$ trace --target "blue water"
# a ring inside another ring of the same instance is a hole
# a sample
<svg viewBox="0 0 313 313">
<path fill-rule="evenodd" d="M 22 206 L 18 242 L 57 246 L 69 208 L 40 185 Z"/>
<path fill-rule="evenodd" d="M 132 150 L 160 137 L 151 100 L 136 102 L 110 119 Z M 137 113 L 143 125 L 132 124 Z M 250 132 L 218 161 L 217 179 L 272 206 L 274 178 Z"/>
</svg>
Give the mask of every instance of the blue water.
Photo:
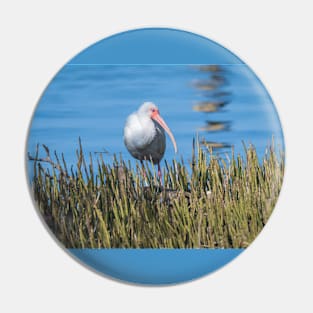
<svg viewBox="0 0 313 313">
<path fill-rule="evenodd" d="M 227 264 L 245 250 L 243 249 L 69 249 L 68 251 L 88 266 L 100 273 L 122 280 L 134 283 L 155 285 L 166 284 L 175 284 L 195 279 L 212 272 Z"/>
<path fill-rule="evenodd" d="M 113 153 L 121 153 L 125 160 L 132 159 L 123 142 L 123 129 L 126 118 L 145 101 L 152 101 L 158 105 L 162 116 L 171 129 L 176 139 L 178 148 L 178 159 L 181 155 L 187 162 L 191 157 L 192 140 L 197 134 L 208 141 L 219 142 L 234 146 L 236 153 L 243 153 L 242 141 L 254 144 L 261 159 L 273 135 L 277 143 L 283 146 L 281 126 L 273 104 L 265 89 L 247 66 L 243 64 L 221 65 L 219 73 L 200 71 L 198 67 L 189 65 L 101 65 L 67 64 L 50 83 L 39 102 L 31 124 L 27 151 L 34 155 L 36 143 L 47 145 L 50 149 L 64 154 L 68 164 L 75 164 L 76 160 L 75 151 L 78 146 L 78 137 L 81 137 L 85 152 L 109 151 L 109 154 L 103 154 L 105 160 L 111 162 Z M 202 113 L 192 109 L 199 101 L 209 101 L 225 100 L 229 103 L 215 113 Z M 196 82 L 211 80 L 215 74 L 224 80 L 214 91 L 204 91 L 195 87 Z M 206 121 L 225 123 L 230 127 L 221 131 L 200 131 L 201 127 L 206 126 Z M 165 158 L 169 160 L 175 157 L 174 150 L 168 137 Z M 231 150 L 225 148 L 215 151 L 222 154 Z M 44 156 L 44 152 L 41 148 L 40 156 Z"/>
</svg>

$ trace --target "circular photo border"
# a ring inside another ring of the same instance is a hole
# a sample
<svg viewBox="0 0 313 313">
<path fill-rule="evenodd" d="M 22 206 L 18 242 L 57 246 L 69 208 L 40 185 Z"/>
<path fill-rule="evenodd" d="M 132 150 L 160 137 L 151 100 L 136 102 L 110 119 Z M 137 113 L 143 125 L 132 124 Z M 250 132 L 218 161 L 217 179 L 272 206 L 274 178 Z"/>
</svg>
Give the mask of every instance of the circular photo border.
<svg viewBox="0 0 313 313">
<path fill-rule="evenodd" d="M 149 285 L 164 285 L 175 284 L 192 280 L 208 274 L 224 266 L 243 252 L 246 248 L 205 248 L 195 249 L 185 248 L 181 249 L 161 248 L 156 249 L 146 248 L 135 249 L 113 248 L 66 248 L 67 252 L 80 262 L 98 273 L 126 282 Z M 165 28 L 142 28 L 119 33 L 98 42 L 85 49 L 69 61 L 67 65 L 97 64 L 116 65 L 145 65 L 149 64 L 162 65 L 169 65 L 173 64 L 186 65 L 192 64 L 197 65 L 246 65 L 240 59 L 227 49 L 207 38 L 181 30 Z M 36 156 L 29 154 L 27 160 L 28 177 L 33 176 L 33 166 L 32 162 Z M 282 130 L 278 115 L 273 104 L 272 113 L 277 122 L 284 150 L 284 143 Z M 29 129 L 27 152 L 33 151 L 29 139 L 33 134 L 32 129 L 34 116 Z M 265 88 L 256 75 L 251 71 L 255 80 Z M 62 72 L 63 68 L 56 74 L 56 78 Z M 33 203 L 37 206 L 36 196 Z M 42 218 L 42 219 L 47 226 L 47 220 Z M 31 192 L 33 197 L 33 189 L 31 185 Z M 64 244 L 58 240 L 56 241 L 62 245 Z M 46 226 L 52 232 L 51 227 Z"/>
</svg>

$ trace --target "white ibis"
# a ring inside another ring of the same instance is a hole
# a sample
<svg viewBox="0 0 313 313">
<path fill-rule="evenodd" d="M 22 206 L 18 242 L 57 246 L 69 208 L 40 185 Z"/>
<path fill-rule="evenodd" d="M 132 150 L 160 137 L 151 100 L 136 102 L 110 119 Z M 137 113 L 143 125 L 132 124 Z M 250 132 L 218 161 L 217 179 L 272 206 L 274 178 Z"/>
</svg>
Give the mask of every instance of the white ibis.
<svg viewBox="0 0 313 313">
<path fill-rule="evenodd" d="M 173 144 L 175 152 L 177 152 L 177 146 L 173 134 L 165 122 L 161 117 L 157 106 L 151 102 L 144 102 L 139 108 L 139 110 L 128 116 L 124 129 L 124 142 L 126 147 L 131 155 L 142 162 L 145 160 L 151 161 L 155 164 L 158 163 L 158 175 L 161 181 L 162 179 L 160 166 L 160 162 L 164 155 L 166 144 L 166 140 L 164 130 L 167 132 Z"/>
</svg>

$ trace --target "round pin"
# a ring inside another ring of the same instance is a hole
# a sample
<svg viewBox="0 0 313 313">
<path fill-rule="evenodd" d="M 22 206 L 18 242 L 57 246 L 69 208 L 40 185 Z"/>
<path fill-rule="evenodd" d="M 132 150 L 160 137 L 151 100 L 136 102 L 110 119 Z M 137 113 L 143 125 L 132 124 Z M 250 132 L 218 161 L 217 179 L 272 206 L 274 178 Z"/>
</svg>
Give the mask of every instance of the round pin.
<svg viewBox="0 0 313 313">
<path fill-rule="evenodd" d="M 84 50 L 67 63 L 53 78 L 40 99 L 30 125 L 27 146 L 27 168 L 30 190 L 40 217 L 60 245 L 69 253 L 88 267 L 104 275 L 127 282 L 155 285 L 174 284 L 191 280 L 213 272 L 231 261 L 246 249 L 261 231 L 272 213 L 281 189 L 284 172 L 284 142 L 280 121 L 271 98 L 262 83 L 248 66 L 231 52 L 213 41 L 192 33 L 174 29 L 146 28 L 121 33 L 102 40 Z"/>
</svg>

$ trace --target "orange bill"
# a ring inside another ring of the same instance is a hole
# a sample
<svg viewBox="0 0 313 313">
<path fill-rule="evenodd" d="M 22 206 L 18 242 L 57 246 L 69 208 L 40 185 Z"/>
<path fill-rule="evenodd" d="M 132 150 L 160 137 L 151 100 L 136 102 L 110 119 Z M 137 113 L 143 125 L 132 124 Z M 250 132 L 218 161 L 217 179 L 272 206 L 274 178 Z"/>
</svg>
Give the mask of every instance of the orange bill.
<svg viewBox="0 0 313 313">
<path fill-rule="evenodd" d="M 168 134 L 172 142 L 174 147 L 175 153 L 177 153 L 177 147 L 175 139 L 170 129 L 162 118 L 157 111 L 156 113 L 152 115 L 152 119 L 154 119 Z"/>
</svg>

